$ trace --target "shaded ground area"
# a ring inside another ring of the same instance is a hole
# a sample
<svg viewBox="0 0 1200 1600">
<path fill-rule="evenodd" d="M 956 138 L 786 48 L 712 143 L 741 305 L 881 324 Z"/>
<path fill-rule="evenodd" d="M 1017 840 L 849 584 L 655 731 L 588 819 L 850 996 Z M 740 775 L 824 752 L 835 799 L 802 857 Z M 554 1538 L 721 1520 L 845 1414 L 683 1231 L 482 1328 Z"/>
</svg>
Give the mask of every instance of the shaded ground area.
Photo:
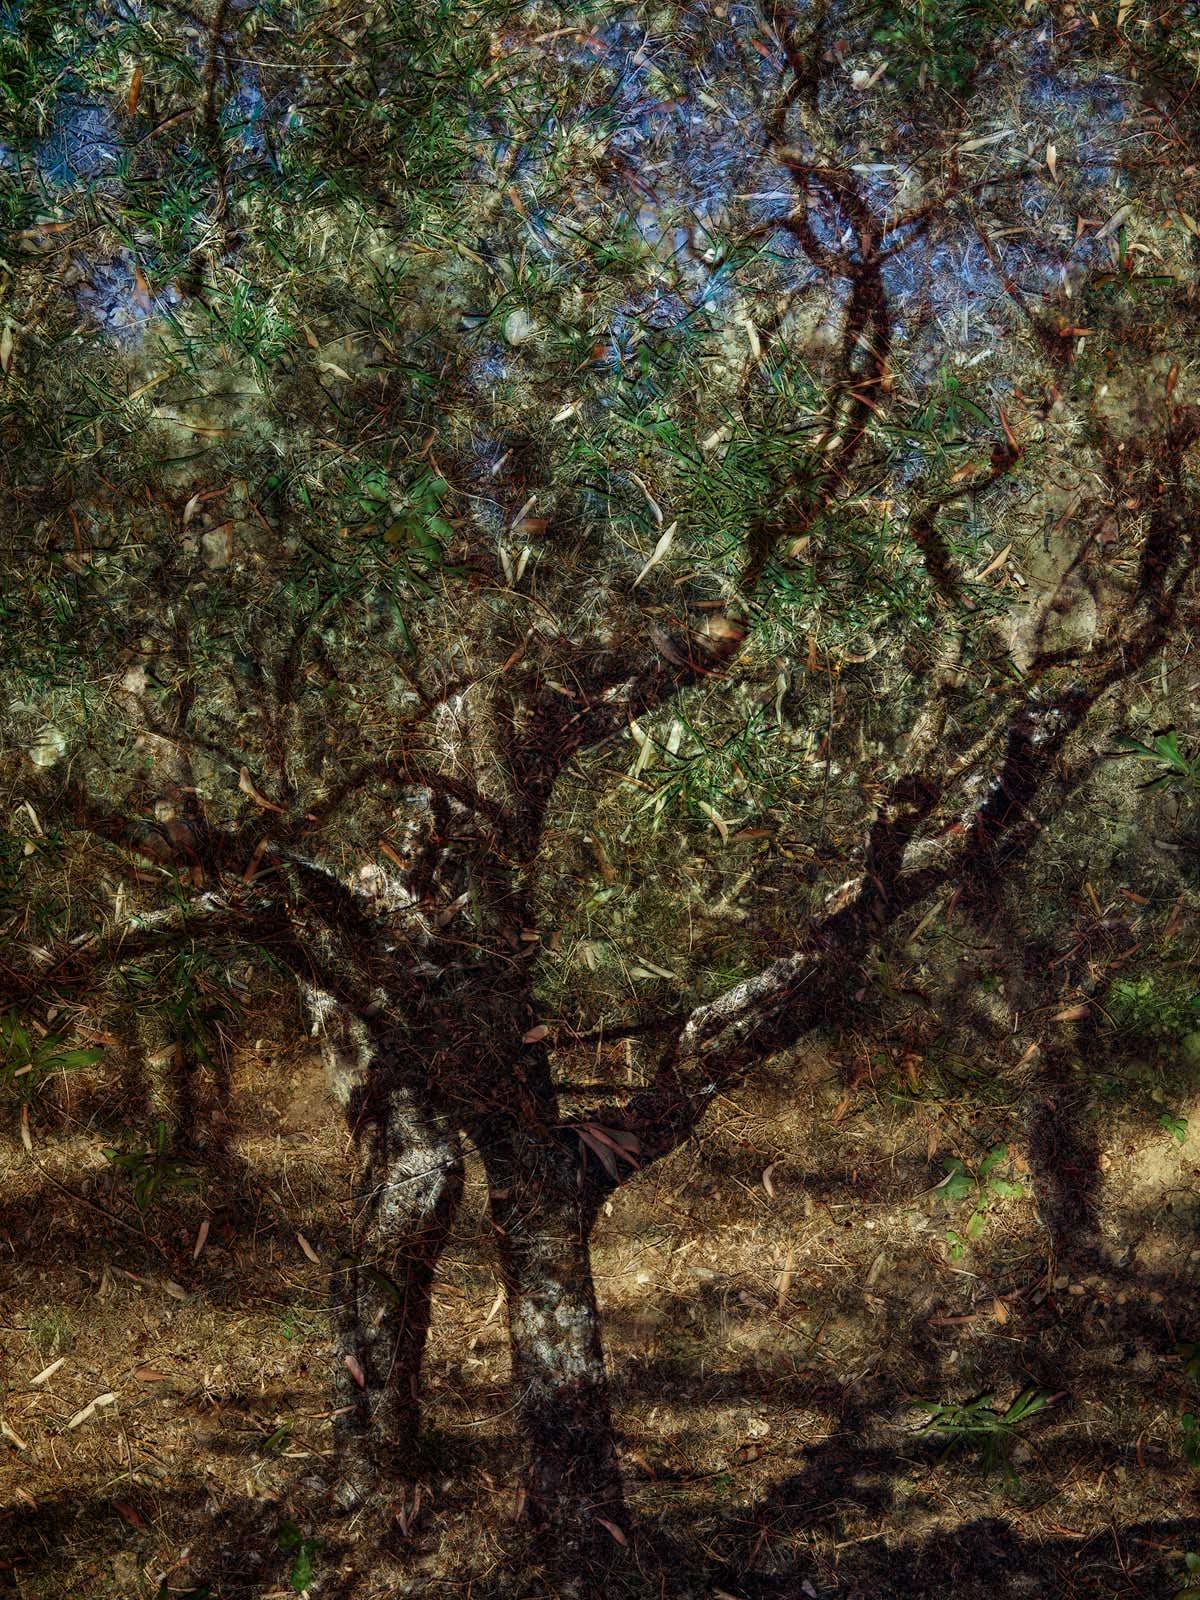
<svg viewBox="0 0 1200 1600">
<path fill-rule="evenodd" d="M 1012 1102 L 980 1108 L 952 1095 L 924 1064 L 863 1068 L 856 1049 L 809 1056 L 796 1073 L 716 1111 L 699 1145 L 624 1194 L 598 1235 L 595 1257 L 631 1503 L 643 1530 L 629 1592 L 840 1595 L 1031 1594 L 1160 1594 L 1200 1539 L 1200 1507 L 1184 1417 L 1194 1402 L 1195 1213 L 1200 1175 L 1190 1146 L 1143 1122 L 1083 1130 L 1101 1173 L 1094 1194 L 1097 1249 L 1055 1257 L 1029 1191 L 1027 1126 Z M 290 1591 L 292 1525 L 311 1542 L 315 1592 L 338 1593 L 338 1569 L 354 1567 L 355 1526 L 327 1512 L 331 1456 L 326 1279 L 350 1182 L 342 1131 L 311 1056 L 239 1061 L 224 1114 L 238 1131 L 204 1171 L 200 1195 L 167 1195 L 141 1218 L 87 1130 L 85 1103 L 6 1172 L 6 1366 L 10 1499 L 3 1526 L 4 1577 L 16 1593 L 102 1595 L 191 1591 L 247 1596 Z M 492 1248 L 477 1205 L 461 1221 L 438 1285 L 427 1370 L 431 1425 L 415 1476 L 387 1502 L 391 1534 L 368 1593 L 538 1593 L 518 1550 L 507 1364 Z M 976 1199 L 938 1187 L 950 1149 L 974 1164 L 1007 1133 L 1012 1141 L 1000 1168 L 1027 1190 L 991 1199 L 976 1239 L 959 1255 Z M 1025 1423 L 991 1426 L 1023 1394 L 1036 1403 Z M 990 1393 L 974 1422 L 951 1410 Z M 928 1430 L 932 1406 L 948 1427 Z"/>
<path fill-rule="evenodd" d="M 125 878 L 95 844 L 45 825 L 22 785 L 32 772 L 122 784 L 166 830 L 197 794 L 221 817 L 302 812 L 373 912 L 397 916 L 403 794 L 382 832 L 369 803 L 401 713 L 418 717 L 438 610 L 487 597 L 489 624 L 442 647 L 440 689 L 472 669 L 584 702 L 565 639 L 582 639 L 610 676 L 645 624 L 669 666 L 700 668 L 675 704 L 632 718 L 565 770 L 549 809 L 522 933 L 570 1115 L 650 1079 L 654 1039 L 674 1015 L 758 971 L 872 864 L 861 838 L 932 681 L 964 689 L 929 758 L 972 788 L 1009 693 L 1055 689 L 1127 608 L 1165 598 L 1172 541 L 1195 522 L 1198 151 L 1192 92 L 1200 39 L 1187 7 L 1027 5 L 684 6 L 42 4 L 0 6 L 0 451 L 6 491 L 3 939 L 24 954 L 119 918 L 163 888 L 150 850 Z M 1055 770 L 1053 804 L 992 868 L 946 890 L 871 953 L 851 1006 L 752 1083 L 722 1091 L 695 1136 L 608 1201 L 592 1248 L 633 1536 L 616 1529 L 611 1593 L 644 1596 L 1155 1596 L 1183 1590 L 1200 1543 L 1200 1073 L 1195 587 L 1161 649 L 1093 711 Z M 21 1050 L 7 1021 L 0 1130 L 0 1591 L 24 1597 L 560 1596 L 575 1578 L 535 1543 L 519 1486 L 504 1302 L 477 1153 L 434 1291 L 426 1432 L 366 1508 L 335 1511 L 333 1296 L 354 1220 L 352 1147 L 302 1010 L 279 969 L 196 950 L 139 964 L 91 1004 L 42 1006 Z M 718 678 L 725 601 L 746 580 L 742 534 L 777 496 L 781 525 L 832 460 L 838 482 L 791 540 L 757 552 L 744 662 Z M 185 723 L 195 734 L 168 804 L 164 752 Z"/>
</svg>

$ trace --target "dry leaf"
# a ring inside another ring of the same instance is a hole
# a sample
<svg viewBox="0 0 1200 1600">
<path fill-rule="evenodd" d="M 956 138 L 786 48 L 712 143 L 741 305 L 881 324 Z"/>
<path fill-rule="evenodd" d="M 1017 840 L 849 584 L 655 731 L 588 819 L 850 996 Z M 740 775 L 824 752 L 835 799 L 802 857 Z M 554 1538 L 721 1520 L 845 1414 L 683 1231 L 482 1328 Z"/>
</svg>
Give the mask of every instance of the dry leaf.
<svg viewBox="0 0 1200 1600">
<path fill-rule="evenodd" d="M 171 1280 L 163 1280 L 162 1287 L 165 1292 L 171 1297 L 181 1301 L 186 1301 L 188 1298 L 188 1293 L 181 1285 Z"/>
<path fill-rule="evenodd" d="M 969 581 L 980 581 L 989 576 L 1001 566 L 1007 559 L 1012 549 L 1012 544 L 1010 543 L 986 565 L 976 573 L 971 576 Z"/>
<path fill-rule="evenodd" d="M 360 1388 L 365 1389 L 366 1385 L 365 1375 L 362 1366 L 354 1356 L 348 1354 L 343 1358 L 344 1364 L 356 1385 Z"/>
<path fill-rule="evenodd" d="M 482 1323 L 481 1328 L 489 1325 L 497 1315 L 505 1303 L 505 1291 L 502 1287 L 498 1292 Z"/>
<path fill-rule="evenodd" d="M 320 1265 L 320 1257 L 316 1251 L 303 1233 L 297 1232 L 296 1237 L 302 1251 L 306 1258 L 314 1265 Z"/>
<path fill-rule="evenodd" d="M 406 867 L 406 862 L 396 849 L 385 840 L 381 839 L 378 846 L 379 850 L 383 854 L 396 865 L 402 869 Z"/>
<path fill-rule="evenodd" d="M 144 74 L 144 66 L 140 63 L 134 66 L 127 98 L 127 111 L 130 116 L 135 115 L 139 103 Z"/>
<path fill-rule="evenodd" d="M 29 1121 L 28 1104 L 22 1104 L 20 1116 L 20 1132 L 21 1142 L 26 1152 L 32 1154 L 33 1145 Z"/>
<path fill-rule="evenodd" d="M 550 1031 L 548 1026 L 544 1024 L 538 1024 L 527 1031 L 522 1037 L 522 1042 L 528 1044 L 536 1043 L 546 1038 Z"/>
<path fill-rule="evenodd" d="M 193 1261 L 197 1260 L 205 1246 L 209 1232 L 210 1224 L 209 1219 L 203 1219 L 199 1226 L 193 1248 L 192 1257 Z"/>
<path fill-rule="evenodd" d="M 149 311 L 152 303 L 152 298 L 149 287 L 148 281 L 141 267 L 135 263 L 133 268 L 134 280 L 133 300 L 141 309 Z"/>
<path fill-rule="evenodd" d="M 112 1405 L 117 1401 L 118 1395 L 113 1392 L 107 1392 L 96 1397 L 72 1417 L 66 1425 L 66 1431 L 71 1431 L 92 1418 L 98 1409 Z"/>
<path fill-rule="evenodd" d="M 1089 1006 L 1085 1003 L 1080 1003 L 1064 1009 L 1057 1013 L 1050 1020 L 1054 1022 L 1065 1022 L 1082 1020 L 1089 1015 Z"/>
<path fill-rule="evenodd" d="M 637 587 L 648 573 L 664 558 L 670 549 L 677 527 L 677 521 L 673 521 L 664 531 L 658 540 L 651 555 L 634 580 L 633 587 Z"/>
<path fill-rule="evenodd" d="M 780 1275 L 777 1286 L 776 1306 L 780 1312 L 784 1309 L 794 1283 L 795 1270 L 795 1249 L 789 1249 L 784 1268 Z"/>
<path fill-rule="evenodd" d="M 1046 147 L 1045 154 L 1046 165 L 1049 171 L 1052 180 L 1056 179 L 1057 159 L 1057 151 L 1056 146 L 1052 143 L 1048 143 Z"/>
<path fill-rule="evenodd" d="M 51 1363 L 30 1380 L 30 1386 L 37 1386 L 46 1382 L 64 1365 L 66 1357 L 62 1356 Z"/>
<path fill-rule="evenodd" d="M 657 526 L 662 527 L 664 519 L 661 509 L 653 498 L 646 485 L 636 472 L 630 470 L 629 475 L 642 491 L 649 505 Z"/>
<path fill-rule="evenodd" d="M 118 1500 L 113 1500 L 113 1507 L 122 1518 L 134 1528 L 144 1530 L 148 1525 L 138 1512 L 126 1502 Z"/>
<path fill-rule="evenodd" d="M 768 1196 L 772 1199 L 776 1199 L 776 1191 L 771 1177 L 780 1162 L 776 1161 L 768 1165 L 761 1174 L 761 1181 Z"/>
<path fill-rule="evenodd" d="M 150 1366 L 139 1366 L 133 1373 L 135 1380 L 146 1383 L 157 1383 L 170 1381 L 170 1375 Z"/>
<path fill-rule="evenodd" d="M 712 822 L 717 829 L 723 844 L 728 844 L 730 835 L 730 823 L 718 813 L 708 802 L 698 801 L 699 807 Z"/>
<path fill-rule="evenodd" d="M 1006 1324 L 1010 1318 L 1010 1313 L 1002 1300 L 997 1297 L 993 1301 L 993 1314 L 996 1321 L 1002 1325 Z"/>
<path fill-rule="evenodd" d="M 13 364 L 14 342 L 13 332 L 11 323 L 6 322 L 3 329 L 0 333 L 0 373 L 6 376 L 11 373 Z"/>
<path fill-rule="evenodd" d="M 24 1450 L 28 1448 L 26 1443 L 7 1422 L 4 1418 L 0 1417 L 0 1435 L 6 1438 L 19 1450 Z"/>
<path fill-rule="evenodd" d="M 606 1518 L 597 1515 L 596 1520 L 607 1530 L 617 1543 L 623 1546 L 628 1546 L 628 1538 L 620 1527 Z"/>
<path fill-rule="evenodd" d="M 1133 214 L 1133 206 L 1126 204 L 1119 208 L 1097 232 L 1095 236 L 1096 240 L 1103 240 L 1117 233 Z"/>
<path fill-rule="evenodd" d="M 239 775 L 239 789 L 261 807 L 279 814 L 284 814 L 285 808 L 269 801 L 257 790 L 252 781 L 247 768 L 242 766 Z"/>
</svg>

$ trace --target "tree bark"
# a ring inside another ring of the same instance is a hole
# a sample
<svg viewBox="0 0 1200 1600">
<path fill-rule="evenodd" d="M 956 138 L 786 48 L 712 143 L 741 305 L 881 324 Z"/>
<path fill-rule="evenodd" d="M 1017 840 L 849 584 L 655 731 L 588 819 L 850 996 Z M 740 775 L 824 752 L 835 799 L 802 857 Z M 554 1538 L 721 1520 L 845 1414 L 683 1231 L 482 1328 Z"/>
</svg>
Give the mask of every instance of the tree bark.
<svg viewBox="0 0 1200 1600">
<path fill-rule="evenodd" d="M 358 1201 L 353 1254 L 344 1258 L 335 1277 L 334 1296 L 338 1311 L 336 1395 L 340 1472 L 337 1498 L 349 1509 L 377 1490 L 381 1468 L 401 1477 L 410 1463 L 405 1459 L 420 1422 L 420 1370 L 429 1329 L 434 1275 L 463 1193 L 462 1148 L 455 1126 L 429 1088 L 398 1031 L 382 1036 L 369 1056 L 364 1077 L 348 1094 L 346 1115 L 359 1147 Z"/>
<path fill-rule="evenodd" d="M 600 1548 L 613 1548 L 613 1537 L 597 1519 L 619 1527 L 626 1521 L 590 1256 L 590 1235 L 595 1215 L 594 1198 L 580 1186 L 578 1157 L 565 1137 L 535 1139 L 518 1128 L 485 1149 L 484 1157 L 507 1297 L 513 1380 L 519 1423 L 529 1454 L 525 1480 L 530 1520 L 553 1534 L 566 1555 L 581 1553 L 599 1540 Z"/>
</svg>

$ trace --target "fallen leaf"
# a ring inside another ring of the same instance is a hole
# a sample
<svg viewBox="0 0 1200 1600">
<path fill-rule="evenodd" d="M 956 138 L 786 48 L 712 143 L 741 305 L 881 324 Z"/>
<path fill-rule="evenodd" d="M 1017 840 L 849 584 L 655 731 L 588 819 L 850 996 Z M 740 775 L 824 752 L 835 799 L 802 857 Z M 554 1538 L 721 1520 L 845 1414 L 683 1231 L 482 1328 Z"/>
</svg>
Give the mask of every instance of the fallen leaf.
<svg viewBox="0 0 1200 1600">
<path fill-rule="evenodd" d="M 296 1237 L 302 1251 L 306 1258 L 314 1265 L 320 1265 L 320 1257 L 316 1251 L 303 1233 L 297 1232 Z"/>
<path fill-rule="evenodd" d="M 138 1512 L 126 1502 L 115 1500 L 112 1505 L 121 1518 L 135 1528 L 145 1530 L 148 1525 Z"/>
<path fill-rule="evenodd" d="M 674 520 L 664 531 L 658 540 L 652 553 L 634 580 L 633 587 L 637 587 L 645 577 L 666 555 L 669 551 L 678 525 Z"/>
<path fill-rule="evenodd" d="M 144 273 L 140 266 L 135 263 L 133 270 L 134 278 L 133 300 L 142 309 L 147 311 L 151 308 L 152 300 L 148 282 Z"/>
<path fill-rule="evenodd" d="M 789 1249 L 784 1268 L 780 1275 L 777 1286 L 776 1307 L 780 1312 L 784 1309 L 794 1283 L 795 1270 L 795 1249 Z"/>
<path fill-rule="evenodd" d="M 362 1366 L 354 1356 L 348 1354 L 343 1359 L 344 1365 L 359 1388 L 365 1389 L 366 1385 L 365 1375 Z"/>
<path fill-rule="evenodd" d="M 603 1517 L 597 1515 L 596 1519 L 610 1534 L 619 1545 L 628 1546 L 628 1539 L 625 1533 L 618 1525 Z"/>
<path fill-rule="evenodd" d="M 47 1382 L 64 1364 L 67 1357 L 63 1356 L 54 1361 L 30 1380 L 30 1386 L 37 1386 Z"/>
<path fill-rule="evenodd" d="M 144 66 L 140 63 L 134 67 L 127 96 L 127 113 L 131 116 L 135 115 L 138 107 L 144 74 Z"/>
<path fill-rule="evenodd" d="M 536 1043 L 546 1038 L 550 1030 L 546 1024 L 538 1024 L 527 1031 L 522 1037 L 522 1042 L 528 1044 Z"/>
<path fill-rule="evenodd" d="M 247 768 L 242 766 L 239 775 L 239 789 L 261 807 L 279 814 L 284 814 L 285 808 L 269 801 L 257 790 L 252 781 Z"/>
<path fill-rule="evenodd" d="M 147 1383 L 157 1383 L 170 1381 L 170 1375 L 150 1366 L 138 1366 L 133 1375 L 136 1381 Z"/>
<path fill-rule="evenodd" d="M 698 801 L 699 808 L 713 823 L 717 829 L 723 844 L 728 844 L 730 835 L 730 829 L 728 821 L 719 814 L 708 802 Z"/>
<path fill-rule="evenodd" d="M 165 1292 L 171 1297 L 181 1301 L 186 1301 L 188 1298 L 188 1293 L 182 1286 L 175 1282 L 170 1280 L 163 1280 L 162 1287 Z"/>
<path fill-rule="evenodd" d="M 768 1196 L 772 1199 L 776 1199 L 776 1191 L 772 1180 L 772 1176 L 776 1168 L 780 1163 L 776 1161 L 768 1165 L 761 1174 L 761 1181 Z"/>
<path fill-rule="evenodd" d="M 1010 1318 L 1010 1313 L 1002 1300 L 997 1297 L 993 1301 L 993 1314 L 996 1321 L 1002 1325 L 1006 1324 Z"/>
<path fill-rule="evenodd" d="M 0 373 L 6 376 L 11 373 L 13 364 L 14 342 L 13 332 L 11 324 L 6 322 L 0 336 Z"/>
<path fill-rule="evenodd" d="M 26 1443 L 7 1422 L 4 1418 L 0 1417 L 0 1435 L 6 1438 L 19 1450 L 26 1450 L 28 1447 Z"/>
<path fill-rule="evenodd" d="M 1052 143 L 1048 143 L 1046 147 L 1045 154 L 1046 165 L 1049 171 L 1052 180 L 1056 180 L 1057 158 L 1057 151 L 1056 146 Z"/>
<path fill-rule="evenodd" d="M 1054 1022 L 1064 1022 L 1081 1020 L 1089 1016 L 1089 1006 L 1085 1003 L 1080 1003 L 1063 1009 L 1050 1019 Z"/>
<path fill-rule="evenodd" d="M 203 1219 L 199 1226 L 193 1248 L 192 1256 L 193 1262 L 199 1257 L 205 1246 L 209 1232 L 210 1224 L 209 1219 Z"/>
<path fill-rule="evenodd" d="M 107 1392 L 96 1397 L 72 1416 L 66 1425 L 66 1431 L 70 1431 L 80 1426 L 94 1416 L 98 1409 L 110 1406 L 116 1402 L 118 1397 L 115 1392 Z"/>
<path fill-rule="evenodd" d="M 28 1104 L 22 1104 L 20 1116 L 20 1133 L 21 1141 L 26 1153 L 32 1153 L 33 1145 L 29 1121 Z"/>
<path fill-rule="evenodd" d="M 979 571 L 972 575 L 969 581 L 981 581 L 999 568 L 1007 559 L 1013 547 L 1010 542 L 1004 549 Z"/>
</svg>

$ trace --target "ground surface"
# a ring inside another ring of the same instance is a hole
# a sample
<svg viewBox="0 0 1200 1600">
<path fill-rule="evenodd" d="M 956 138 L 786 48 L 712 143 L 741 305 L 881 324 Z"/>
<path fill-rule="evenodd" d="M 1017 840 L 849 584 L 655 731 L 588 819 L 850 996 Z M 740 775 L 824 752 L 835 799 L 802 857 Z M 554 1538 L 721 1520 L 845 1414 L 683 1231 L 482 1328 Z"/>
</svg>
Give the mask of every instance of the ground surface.
<svg viewBox="0 0 1200 1600">
<path fill-rule="evenodd" d="M 799 1102 L 792 1077 L 717 1109 L 699 1144 L 623 1195 L 597 1236 L 596 1260 L 632 1503 L 663 1549 L 659 1591 L 830 1595 L 977 1593 L 1089 1595 L 1167 1593 L 1196 1537 L 1196 1479 L 1183 1454 L 1180 1419 L 1195 1392 L 1180 1345 L 1193 1316 L 1200 1263 L 1193 1223 L 1200 1175 L 1194 1152 L 1152 1125 L 1113 1125 L 1100 1152 L 1102 1255 L 1092 1269 L 1059 1270 L 1029 1198 L 997 1198 L 975 1245 L 957 1262 L 946 1244 L 973 1208 L 935 1189 L 943 1151 L 977 1153 L 1016 1128 L 1012 1103 L 978 1108 L 909 1060 L 903 1097 L 894 1071 L 834 1053 L 807 1060 Z M 354 1530 L 329 1517 L 324 1493 L 331 1457 L 325 1267 L 334 1249 L 349 1176 L 341 1124 L 311 1056 L 262 1054 L 237 1063 L 228 1112 L 240 1131 L 210 1168 L 203 1196 L 164 1200 L 145 1229 L 86 1132 L 64 1133 L 7 1162 L 5 1186 L 12 1255 L 5 1269 L 5 1422 L 23 1443 L 6 1465 L 5 1581 L 20 1595 L 129 1595 L 184 1592 L 202 1579 L 219 1595 L 290 1593 L 289 1523 L 311 1540 L 319 1594 L 353 1552 Z M 526 1592 L 511 1560 L 514 1443 L 505 1426 L 507 1359 L 477 1181 L 440 1280 L 428 1370 L 432 1433 L 419 1506 L 411 1488 L 390 1503 L 392 1557 L 369 1592 Z M 926 1401 L 949 1405 L 994 1391 L 996 1412 L 1028 1390 L 1049 1407 L 1005 1437 L 921 1433 Z M 972 1086 L 987 1067 L 962 1061 L 954 1069 Z M 1023 1174 L 1020 1153 L 1001 1170 Z"/>
<path fill-rule="evenodd" d="M 53 5 L 2 6 L 0 438 L 8 496 L 4 741 L 15 765 L 129 777 L 145 754 L 118 721 L 147 691 L 121 652 L 139 630 L 185 637 L 213 717 L 193 778 L 228 809 L 248 802 L 214 728 L 264 747 L 252 685 L 259 636 L 282 639 L 301 604 L 336 607 L 278 770 L 316 774 L 315 745 L 372 741 L 394 710 L 367 667 L 378 574 L 419 655 L 438 599 L 485 545 L 510 590 L 535 577 L 559 627 L 583 628 L 645 574 L 709 605 L 781 457 L 836 452 L 825 402 L 845 331 L 846 295 L 780 225 L 797 201 L 788 149 L 837 155 L 898 246 L 884 265 L 895 405 L 881 407 L 839 520 L 804 537 L 775 574 L 732 697 L 715 685 L 569 771 L 554 804 L 537 891 L 539 994 L 560 1038 L 565 1103 L 585 1110 L 590 1080 L 640 1082 L 644 1044 L 582 1042 L 616 1011 L 649 1025 L 683 993 L 712 995 L 779 952 L 857 865 L 862 822 L 946 633 L 950 605 L 908 532 L 909 497 L 947 494 L 946 562 L 972 587 L 971 714 L 946 736 L 957 760 L 987 725 L 993 696 L 1042 652 L 1083 650 L 1119 607 L 1147 514 L 1137 476 L 1148 442 L 1195 400 L 1197 139 L 1189 97 L 1200 39 L 1186 6 L 821 7 L 810 82 L 779 110 L 790 62 L 780 7 L 261 6 Z M 593 1252 L 631 1509 L 627 1592 L 667 1596 L 1157 1596 L 1183 1590 L 1200 1543 L 1200 1066 L 1197 779 L 1144 792 L 1159 765 L 1115 757 L 1114 730 L 1144 738 L 1171 724 L 1193 757 L 1198 673 L 1187 627 L 1095 717 L 1061 776 L 1063 805 L 989 925 L 942 899 L 873 966 L 855 1011 L 714 1107 L 695 1140 L 617 1193 Z M 301 1011 L 280 979 L 195 962 L 72 1014 L 68 1046 L 104 1054 L 25 1084 L 8 1075 L 0 1135 L 0 1591 L 33 1597 L 338 1595 L 554 1595 L 523 1543 L 502 1304 L 477 1163 L 439 1278 L 426 1372 L 430 1427 L 409 1482 L 353 1518 L 333 1513 L 329 1281 L 351 1220 L 351 1148 Z M 36 944 L 126 887 L 13 804 L 4 881 L 5 936 Z M 384 894 L 387 871 L 351 797 L 338 845 L 347 869 Z M 848 248 L 848 216 L 814 207 L 817 252 Z M 583 557 L 590 518 L 615 539 L 598 572 Z M 1193 446 L 1175 488 L 1192 492 Z"/>
</svg>

